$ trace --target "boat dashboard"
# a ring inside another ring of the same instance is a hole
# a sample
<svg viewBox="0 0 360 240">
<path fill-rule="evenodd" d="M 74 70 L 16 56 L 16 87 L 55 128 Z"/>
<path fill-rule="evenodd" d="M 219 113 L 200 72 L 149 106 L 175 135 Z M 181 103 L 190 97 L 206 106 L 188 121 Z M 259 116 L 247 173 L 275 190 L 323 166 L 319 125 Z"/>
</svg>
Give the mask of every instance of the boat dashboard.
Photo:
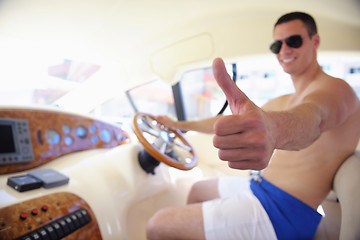
<svg viewBox="0 0 360 240">
<path fill-rule="evenodd" d="M 118 145 L 125 144 L 129 141 L 129 135 L 122 129 L 113 125 L 86 117 L 53 111 L 25 109 L 2 109 L 0 118 L 1 143 L 1 154 L 0 163 L 1 165 L 0 174 L 16 172 L 31 169 L 44 164 L 66 154 L 78 151 L 92 149 L 113 147 Z"/>
<path fill-rule="evenodd" d="M 187 134 L 186 138 L 192 139 L 190 144 L 180 132 L 173 132 L 167 129 L 155 129 L 154 120 L 146 114 L 134 116 L 135 134 L 126 130 L 122 126 L 113 124 L 87 116 L 66 112 L 60 109 L 22 108 L 18 107 L 1 107 L 0 113 L 0 239 L 146 239 L 145 230 L 147 221 L 154 212 L 163 207 L 184 204 L 189 190 L 193 182 L 203 178 L 230 174 L 226 164 L 218 161 L 215 148 L 211 148 L 211 136 Z M 144 139 L 140 140 L 135 136 L 136 132 L 146 135 L 156 135 L 154 142 L 146 145 L 155 146 L 155 154 L 150 153 L 150 162 L 146 160 L 149 154 L 144 154 Z M 196 161 L 197 156 L 205 160 L 200 165 Z M 213 163 L 209 156 L 200 156 L 204 153 L 216 158 Z M 165 161 L 157 162 L 156 158 L 165 158 Z"/>
<path fill-rule="evenodd" d="M 63 156 L 86 150 L 96 150 L 86 154 L 88 158 L 99 153 L 104 153 L 100 149 L 107 149 L 130 143 L 129 134 L 120 127 L 91 118 L 59 111 L 27 108 L 2 108 L 0 112 L 0 183 L 1 187 L 0 194 L 0 239 L 60 239 L 68 236 L 69 239 L 101 239 L 100 230 L 95 213 L 88 203 L 88 199 L 83 197 L 87 194 L 82 194 L 74 189 L 73 185 L 95 192 L 97 186 L 89 179 L 96 178 L 95 174 L 87 174 L 90 166 L 80 160 L 59 160 Z M 78 171 L 84 172 L 83 179 L 73 176 L 71 172 Z"/>
</svg>

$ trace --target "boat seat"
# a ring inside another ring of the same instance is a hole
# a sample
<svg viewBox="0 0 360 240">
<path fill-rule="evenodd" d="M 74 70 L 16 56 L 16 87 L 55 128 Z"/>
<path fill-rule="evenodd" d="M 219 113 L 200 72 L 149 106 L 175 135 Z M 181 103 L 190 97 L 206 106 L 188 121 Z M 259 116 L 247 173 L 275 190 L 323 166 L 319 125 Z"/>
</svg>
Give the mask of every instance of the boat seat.
<svg viewBox="0 0 360 240">
<path fill-rule="evenodd" d="M 329 240 L 335 239 L 346 240 L 351 240 L 360 239 L 360 163 L 360 150 L 356 150 L 352 156 L 345 160 L 338 170 L 335 176 L 333 186 L 333 190 L 329 195 L 322 205 L 325 215 L 322 219 L 314 239 Z"/>
</svg>

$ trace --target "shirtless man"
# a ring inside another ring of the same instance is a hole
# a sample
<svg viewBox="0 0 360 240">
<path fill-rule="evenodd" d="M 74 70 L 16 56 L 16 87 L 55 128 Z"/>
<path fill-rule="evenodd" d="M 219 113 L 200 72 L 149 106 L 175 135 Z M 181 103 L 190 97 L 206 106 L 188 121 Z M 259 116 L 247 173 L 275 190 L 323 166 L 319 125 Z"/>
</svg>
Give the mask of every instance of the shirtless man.
<svg viewBox="0 0 360 240">
<path fill-rule="evenodd" d="M 236 85 L 229 76 L 221 59 L 215 59 L 213 63 L 214 76 L 226 95 L 233 115 L 216 117 L 198 122 L 176 122 L 164 117 L 159 117 L 160 121 L 176 128 L 206 132 L 215 134 L 213 141 L 214 146 L 219 149 L 219 159 L 227 161 L 230 168 L 263 170 L 261 176 L 246 182 L 242 179 L 224 178 L 207 180 L 196 183 L 191 189 L 187 206 L 161 209 L 148 222 L 147 233 L 149 239 L 292 239 L 312 239 L 322 216 L 315 211 L 332 188 L 332 181 L 337 170 L 344 160 L 354 152 L 360 136 L 360 103 L 352 88 L 343 80 L 331 77 L 323 72 L 317 61 L 317 51 L 320 41 L 313 18 L 307 14 L 295 12 L 282 16 L 275 25 L 273 34 L 274 42 L 271 46 L 271 51 L 275 54 L 284 71 L 290 74 L 295 88 L 295 93 L 279 97 L 270 101 L 261 108 L 257 107 Z"/>
</svg>

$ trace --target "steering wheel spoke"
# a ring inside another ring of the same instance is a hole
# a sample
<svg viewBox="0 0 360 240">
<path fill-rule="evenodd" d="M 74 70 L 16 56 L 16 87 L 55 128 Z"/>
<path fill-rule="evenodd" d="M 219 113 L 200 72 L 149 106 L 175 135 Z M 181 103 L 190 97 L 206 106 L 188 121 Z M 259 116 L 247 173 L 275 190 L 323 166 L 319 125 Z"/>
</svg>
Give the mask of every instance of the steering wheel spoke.
<svg viewBox="0 0 360 240">
<path fill-rule="evenodd" d="M 165 141 L 161 146 L 160 151 L 162 154 L 166 154 L 167 145 L 168 145 Z"/>
<path fill-rule="evenodd" d="M 196 166 L 197 160 L 195 153 L 191 145 L 187 142 L 182 133 L 178 129 L 174 130 L 170 130 L 167 126 L 161 123 L 157 122 L 155 117 L 149 114 L 143 113 L 138 113 L 134 115 L 133 124 L 133 130 L 139 141 L 150 155 L 159 161 L 163 162 L 168 165 L 183 170 L 189 170 Z"/>
<path fill-rule="evenodd" d="M 139 120 L 139 125 L 138 123 L 139 129 L 142 129 L 140 130 L 156 137 L 159 137 L 160 131 L 159 129 L 155 129 L 154 126 L 150 125 L 147 121 L 144 120 L 146 119 L 143 119 Z"/>
<path fill-rule="evenodd" d="M 173 144 L 178 147 L 190 152 L 192 150 L 191 147 L 190 147 L 187 145 L 175 142 Z"/>
</svg>

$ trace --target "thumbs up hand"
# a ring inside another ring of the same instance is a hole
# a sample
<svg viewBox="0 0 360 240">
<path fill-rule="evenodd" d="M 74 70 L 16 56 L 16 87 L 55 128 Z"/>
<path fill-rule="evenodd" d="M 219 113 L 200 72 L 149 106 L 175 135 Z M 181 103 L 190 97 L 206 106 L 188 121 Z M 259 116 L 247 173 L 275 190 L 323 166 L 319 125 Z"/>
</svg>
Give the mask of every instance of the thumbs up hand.
<svg viewBox="0 0 360 240">
<path fill-rule="evenodd" d="M 222 89 L 226 96 L 232 115 L 223 117 L 216 121 L 214 127 L 215 135 L 213 141 L 214 146 L 219 149 L 218 155 L 221 160 L 228 161 L 229 167 L 239 169 L 246 169 L 261 170 L 267 166 L 275 147 L 275 141 L 271 133 L 271 120 L 270 116 L 255 104 L 239 89 L 235 83 L 227 73 L 223 60 L 218 58 L 213 61 L 213 70 L 215 78 L 218 84 Z"/>
</svg>

